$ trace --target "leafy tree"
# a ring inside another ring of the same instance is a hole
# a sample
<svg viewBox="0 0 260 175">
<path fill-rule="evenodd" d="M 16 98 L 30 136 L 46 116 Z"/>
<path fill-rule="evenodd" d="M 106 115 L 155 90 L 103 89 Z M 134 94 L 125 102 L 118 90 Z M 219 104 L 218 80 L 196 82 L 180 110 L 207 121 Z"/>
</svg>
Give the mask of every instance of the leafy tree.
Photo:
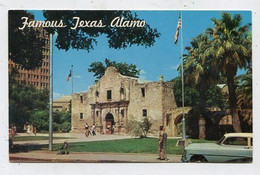
<svg viewBox="0 0 260 175">
<path fill-rule="evenodd" d="M 249 30 L 250 24 L 241 26 L 242 18 L 240 14 L 236 14 L 232 17 L 229 13 L 222 13 L 222 17 L 219 19 L 212 19 L 214 24 L 214 28 L 207 29 L 207 33 L 212 37 L 212 43 L 209 52 L 213 55 L 214 59 L 214 65 L 217 65 L 219 71 L 223 76 L 227 78 L 227 83 L 229 94 L 229 104 L 231 112 L 232 117 L 233 125 L 235 132 L 241 132 L 241 127 L 239 118 L 238 114 L 237 103 L 236 87 L 235 82 L 235 78 L 238 68 L 242 69 L 247 67 L 251 64 L 252 54 L 251 56 L 252 51 L 251 46 L 251 40 L 249 36 Z"/>
<path fill-rule="evenodd" d="M 71 128 L 71 117 L 70 113 L 66 112 L 60 112 L 57 111 L 53 112 L 53 131 L 64 132 L 69 132 Z M 49 111 L 47 110 L 36 110 L 34 114 L 31 119 L 31 123 L 36 126 L 37 130 L 43 132 L 45 132 L 49 130 Z"/>
<path fill-rule="evenodd" d="M 185 86 L 184 91 L 184 96 L 185 106 L 196 106 L 198 104 L 199 94 L 197 90 L 190 84 L 185 83 L 184 86 Z M 182 105 L 182 81 L 180 76 L 178 77 L 177 77 L 172 80 L 174 84 L 174 89 L 173 87 L 174 92 L 175 100 L 177 104 L 178 107 L 181 107 Z"/>
<path fill-rule="evenodd" d="M 98 79 L 100 79 L 105 73 L 106 68 L 111 66 L 115 67 L 120 74 L 133 77 L 137 77 L 138 78 L 139 73 L 140 75 L 140 71 L 141 70 L 137 69 L 136 65 L 132 64 L 122 63 L 118 63 L 115 61 L 110 61 L 110 60 L 106 58 L 105 61 L 105 65 L 101 62 L 94 62 L 88 67 L 91 67 L 87 70 L 90 72 L 93 72 L 95 77 Z"/>
<path fill-rule="evenodd" d="M 101 35 L 105 35 L 108 40 L 109 47 L 117 49 L 124 48 L 134 45 L 139 45 L 149 47 L 153 45 L 155 41 L 160 35 L 156 29 L 152 29 L 147 23 L 144 27 L 111 27 L 110 22 L 116 17 L 122 17 L 126 20 L 143 20 L 138 18 L 137 14 L 130 11 L 66 11 L 62 10 L 58 11 L 46 10 L 43 14 L 46 19 L 51 21 L 54 20 L 63 20 L 63 24 L 68 27 L 62 28 L 48 28 L 51 33 L 57 32 L 56 46 L 58 49 L 62 49 L 67 50 L 71 48 L 76 49 L 84 49 L 88 51 L 92 50 L 97 43 L 97 38 L 101 36 Z M 106 25 L 106 27 L 84 27 L 86 28 L 79 27 L 75 29 L 71 29 L 71 27 L 75 27 L 76 21 L 73 17 L 78 17 L 82 20 L 95 21 L 102 21 L 102 25 Z"/>
<path fill-rule="evenodd" d="M 226 99 L 222 92 L 221 87 L 220 89 L 217 85 L 211 84 L 213 85 L 210 85 L 206 93 L 206 106 L 209 107 L 218 107 L 222 109 L 225 107 L 226 103 Z"/>
<path fill-rule="evenodd" d="M 41 29 L 25 28 L 22 30 L 17 29 L 22 26 L 22 22 L 21 18 L 24 17 L 32 18 L 32 15 L 23 10 L 10 10 L 9 13 L 9 21 L 8 19 L 9 30 L 8 35 L 9 33 L 9 59 L 10 59 L 14 62 L 19 64 L 24 68 L 28 70 L 30 70 L 41 66 L 42 62 L 43 56 L 42 52 L 44 44 L 44 40 L 40 37 L 41 33 Z"/>
<path fill-rule="evenodd" d="M 66 11 L 62 10 L 58 11 L 47 10 L 42 12 L 47 21 L 58 21 L 62 20 L 67 27 L 45 28 L 49 33 L 57 33 L 57 39 L 54 41 L 55 45 L 58 49 L 69 50 L 70 48 L 79 50 L 83 49 L 88 51 L 93 50 L 98 43 L 97 38 L 103 35 L 106 36 L 109 47 L 116 49 L 126 48 L 135 45 L 150 47 L 155 43 L 155 39 L 159 38 L 160 34 L 157 29 L 153 29 L 147 24 L 143 27 L 111 27 L 109 23 L 116 17 L 122 17 L 126 20 L 143 20 L 138 18 L 137 14 L 130 11 Z M 44 45 L 44 40 L 40 37 L 42 29 L 25 27 L 22 31 L 17 28 L 21 27 L 24 20 L 21 20 L 22 17 L 28 17 L 30 21 L 33 19 L 33 15 L 26 11 L 22 10 L 9 10 L 9 58 L 16 63 L 20 64 L 24 69 L 30 70 L 41 66 L 43 57 L 42 50 Z M 86 28 L 79 27 L 75 29 L 70 29 L 76 25 L 76 21 L 72 17 L 78 17 L 83 20 L 99 21 L 101 20 L 106 27 L 84 27 Z"/>
<path fill-rule="evenodd" d="M 41 90 L 39 90 L 32 86 L 28 86 L 23 84 L 19 84 L 15 79 L 18 75 L 16 69 L 11 69 L 9 76 L 10 77 L 9 86 L 9 120 L 10 124 L 15 123 L 18 129 L 22 129 L 24 125 L 28 122 L 32 123 L 31 122 L 32 116 L 33 116 L 35 111 L 40 110 L 45 110 L 47 109 L 48 99 L 48 91 L 47 89 Z"/>
</svg>

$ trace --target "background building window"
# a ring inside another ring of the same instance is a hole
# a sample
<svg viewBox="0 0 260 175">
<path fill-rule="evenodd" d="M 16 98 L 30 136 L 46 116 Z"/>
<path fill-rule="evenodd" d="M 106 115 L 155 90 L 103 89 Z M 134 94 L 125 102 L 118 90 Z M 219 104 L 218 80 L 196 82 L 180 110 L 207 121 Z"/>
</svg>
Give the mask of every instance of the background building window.
<svg viewBox="0 0 260 175">
<path fill-rule="evenodd" d="M 83 119 L 83 113 L 80 113 L 80 119 Z"/>
<path fill-rule="evenodd" d="M 107 100 L 112 100 L 112 92 L 113 91 L 109 90 L 107 92 Z"/>
<path fill-rule="evenodd" d="M 145 97 L 145 88 L 141 88 L 142 97 Z"/>
<path fill-rule="evenodd" d="M 143 117 L 147 117 L 147 109 L 143 109 Z"/>
</svg>

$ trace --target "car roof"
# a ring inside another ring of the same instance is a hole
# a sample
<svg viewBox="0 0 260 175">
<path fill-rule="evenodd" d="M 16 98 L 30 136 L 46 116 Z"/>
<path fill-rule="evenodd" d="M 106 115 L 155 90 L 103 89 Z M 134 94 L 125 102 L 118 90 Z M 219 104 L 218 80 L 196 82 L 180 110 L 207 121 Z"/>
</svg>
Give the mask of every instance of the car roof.
<svg viewBox="0 0 260 175">
<path fill-rule="evenodd" d="M 229 133 L 224 135 L 226 136 L 224 137 L 237 137 L 235 136 L 240 137 L 253 137 L 253 134 L 251 133 Z"/>
</svg>

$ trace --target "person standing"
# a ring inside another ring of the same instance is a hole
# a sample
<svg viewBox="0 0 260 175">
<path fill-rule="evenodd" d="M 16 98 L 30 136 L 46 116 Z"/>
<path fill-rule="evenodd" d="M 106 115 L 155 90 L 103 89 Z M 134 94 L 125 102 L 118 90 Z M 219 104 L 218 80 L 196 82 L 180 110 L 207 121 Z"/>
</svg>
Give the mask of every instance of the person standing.
<svg viewBox="0 0 260 175">
<path fill-rule="evenodd" d="M 85 131 L 85 136 L 88 137 L 89 135 L 89 127 L 87 122 L 85 125 L 86 133 Z"/>
<path fill-rule="evenodd" d="M 92 135 L 95 136 L 96 135 L 95 128 L 95 124 L 93 124 L 92 129 Z"/>
<path fill-rule="evenodd" d="M 31 135 L 30 134 L 31 126 L 28 124 L 27 127 L 27 134 Z"/>
<path fill-rule="evenodd" d="M 36 126 L 33 126 L 33 132 L 36 137 L 37 130 Z"/>
</svg>

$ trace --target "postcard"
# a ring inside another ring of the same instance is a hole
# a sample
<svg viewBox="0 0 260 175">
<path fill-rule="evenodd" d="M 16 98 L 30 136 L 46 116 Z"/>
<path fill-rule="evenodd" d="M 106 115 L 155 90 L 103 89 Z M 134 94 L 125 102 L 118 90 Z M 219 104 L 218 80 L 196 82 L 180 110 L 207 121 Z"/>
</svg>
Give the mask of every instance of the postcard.
<svg viewBox="0 0 260 175">
<path fill-rule="evenodd" d="M 54 162 L 87 162 L 240 162 L 253 162 L 252 111 L 252 26 L 251 11 L 120 11 L 36 10 L 9 10 L 9 104 L 10 162 Z"/>
</svg>

